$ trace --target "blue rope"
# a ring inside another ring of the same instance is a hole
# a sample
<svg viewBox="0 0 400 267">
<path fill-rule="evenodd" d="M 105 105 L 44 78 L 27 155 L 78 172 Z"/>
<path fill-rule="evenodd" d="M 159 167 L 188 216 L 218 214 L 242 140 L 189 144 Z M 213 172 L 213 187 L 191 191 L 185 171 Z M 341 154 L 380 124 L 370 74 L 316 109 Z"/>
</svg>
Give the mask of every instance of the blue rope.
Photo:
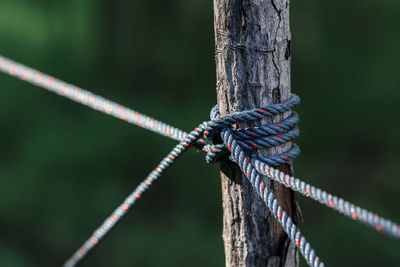
<svg viewBox="0 0 400 267">
<path fill-rule="evenodd" d="M 263 109 L 254 109 L 228 115 L 223 117 L 219 115 L 216 107 L 214 107 L 211 113 L 211 121 L 204 122 L 198 126 L 195 130 L 188 134 L 187 138 L 173 149 L 175 157 L 171 159 L 171 153 L 161 161 L 158 166 L 128 197 L 98 229 L 94 233 L 72 257 L 67 262 L 65 266 L 75 266 L 112 228 L 115 224 L 127 211 L 134 203 L 136 199 L 140 198 L 151 183 L 160 177 L 161 173 L 174 163 L 176 158 L 180 156 L 185 150 L 197 140 L 202 133 L 207 132 L 206 136 L 211 136 L 215 137 L 217 133 L 220 133 L 226 148 L 231 151 L 232 159 L 238 164 L 270 211 L 282 226 L 289 237 L 299 248 L 309 265 L 319 267 L 323 265 L 308 242 L 301 234 L 297 227 L 279 204 L 271 191 L 266 187 L 259 174 L 251 163 L 249 156 L 246 156 L 244 150 L 253 149 L 253 145 L 250 145 L 242 140 L 236 140 L 233 133 L 232 125 L 241 122 L 246 122 L 258 120 L 263 118 L 275 116 L 289 111 L 301 101 L 295 94 L 288 101 L 269 106 Z M 280 145 L 290 141 L 282 136 L 294 137 L 298 136 L 298 129 L 293 130 L 297 124 L 283 122 L 284 127 L 275 128 L 276 134 L 283 135 L 277 139 L 275 135 L 266 134 L 267 130 L 263 131 L 257 130 L 259 134 L 249 139 L 254 141 L 255 146 L 258 148 L 271 147 L 275 144 Z M 276 165 L 290 161 L 298 154 L 298 150 L 297 146 L 293 146 L 288 152 L 270 157 L 259 158 L 262 162 L 267 161 L 271 161 Z M 221 144 L 210 144 L 203 146 L 208 153 L 206 158 L 218 159 L 215 152 L 215 149 L 226 151 Z M 248 128 L 243 131 L 244 134 L 247 131 L 252 132 L 252 129 Z M 285 121 L 293 121 L 297 123 L 298 119 L 294 120 L 289 119 Z M 272 128 L 267 125 L 265 129 Z M 218 153 L 220 156 L 226 153 Z M 297 131 L 294 135 L 292 131 Z M 262 140 L 262 142 L 255 141 L 256 140 Z M 256 127 L 261 129 L 264 127 Z"/>
<path fill-rule="evenodd" d="M 298 116 L 295 112 L 287 118 L 278 123 L 236 130 L 232 126 L 241 122 L 248 122 L 279 115 L 292 110 L 301 101 L 294 93 L 291 98 L 285 102 L 269 106 L 265 108 L 249 110 L 221 117 L 216 106 L 211 111 L 211 121 L 203 122 L 195 130 L 188 134 L 184 141 L 178 144 L 167 157 L 165 157 L 157 167 L 114 212 L 94 233 L 84 244 L 67 262 L 65 266 L 73 266 L 87 254 L 111 229 L 143 193 L 149 188 L 148 184 L 156 180 L 189 146 L 203 144 L 202 150 L 207 152 L 206 158 L 207 162 L 214 162 L 225 156 L 230 155 L 230 159 L 237 163 L 259 196 L 273 215 L 282 226 L 290 239 L 297 246 L 307 262 L 310 266 L 318 267 L 325 266 L 310 245 L 287 214 L 279 204 L 273 193 L 269 189 L 263 175 L 283 184 L 330 207 L 335 209 L 342 213 L 376 228 L 379 231 L 383 231 L 396 238 L 400 238 L 400 229 L 398 225 L 390 221 L 380 217 L 342 200 L 279 171 L 270 167 L 279 165 L 290 161 L 299 154 L 299 148 L 294 144 L 286 151 L 280 154 L 268 157 L 252 158 L 245 152 L 257 148 L 266 148 L 291 143 L 293 138 L 298 137 L 298 129 L 296 125 L 299 120 Z M 202 134 L 206 137 L 206 142 L 200 138 Z M 218 143 L 219 136 L 223 143 Z"/>
<path fill-rule="evenodd" d="M 256 149 L 274 147 L 289 143 L 300 134 L 296 126 L 299 119 L 297 114 L 291 110 L 299 103 L 299 98 L 294 95 L 287 101 L 264 108 L 254 109 L 232 114 L 222 117 L 215 106 L 211 111 L 211 121 L 204 122 L 197 128 L 189 134 L 179 129 L 132 110 L 95 94 L 42 73 L 23 65 L 0 56 L 0 71 L 36 85 L 87 106 L 138 126 L 180 141 L 177 145 L 94 233 L 72 257 L 66 262 L 64 266 L 75 266 L 106 235 L 136 202 L 164 172 L 168 168 L 173 165 L 179 156 L 192 145 L 207 152 L 206 161 L 212 163 L 223 157 L 229 156 L 232 161 L 236 162 L 248 179 L 257 193 L 294 243 L 298 246 L 301 252 L 310 266 L 323 266 L 323 264 L 287 214 L 279 205 L 272 192 L 267 188 L 265 178 L 268 177 L 353 219 L 364 223 L 395 238 L 400 239 L 400 229 L 399 225 L 306 183 L 301 180 L 283 173 L 273 167 L 294 159 L 299 153 L 299 148 L 294 144 L 286 151 L 280 154 L 266 157 L 254 158 L 247 155 L 247 151 Z M 247 122 L 275 116 L 286 112 L 293 112 L 288 118 L 277 123 L 242 129 L 237 129 L 233 126 L 240 122 Z M 201 139 L 201 135 L 205 136 L 206 140 Z"/>
<path fill-rule="evenodd" d="M 245 150 L 254 150 L 262 148 L 267 148 L 276 147 L 288 143 L 299 136 L 299 130 L 297 126 L 300 117 L 294 111 L 293 114 L 280 122 L 236 130 L 232 132 L 240 147 Z M 252 121 L 267 117 L 272 117 L 290 111 L 300 103 L 300 99 L 297 95 L 293 95 L 288 101 L 273 105 L 271 105 L 266 108 L 249 110 L 221 117 L 218 110 L 217 106 L 213 107 L 210 113 L 210 118 L 214 121 L 215 125 L 211 126 L 212 130 L 206 131 L 205 137 L 211 142 L 215 144 L 215 135 L 222 129 L 226 127 L 228 122 L 229 127 L 236 123 Z M 278 166 L 292 160 L 298 156 L 300 152 L 299 147 L 294 144 L 291 149 L 278 155 L 269 155 L 258 159 L 271 166 Z M 209 164 L 217 161 L 220 157 L 229 153 L 226 145 L 217 144 L 205 147 L 207 152 L 206 160 Z M 225 122 L 219 122 L 222 118 Z"/>
<path fill-rule="evenodd" d="M 269 190 L 261 176 L 252 163 L 255 159 L 246 154 L 244 150 L 249 150 L 274 147 L 289 143 L 300 134 L 296 125 L 298 122 L 298 116 L 294 112 L 289 118 L 275 124 L 259 126 L 240 130 L 236 130 L 231 127 L 221 127 L 221 136 L 224 144 L 230 152 L 231 157 L 238 165 L 248 179 L 258 195 L 263 201 L 269 210 L 281 225 L 288 236 L 299 249 L 306 261 L 311 266 L 320 267 L 324 265 L 316 255 L 310 244 L 302 235 L 291 219 L 279 204 L 272 191 Z M 300 100 L 298 96 L 292 94 L 292 96 L 288 101 L 277 104 L 271 105 L 260 111 L 259 109 L 255 110 L 236 113 L 236 115 L 249 114 L 265 114 L 265 117 L 273 117 L 289 111 L 299 104 Z M 290 161 L 296 157 L 299 153 L 299 149 L 295 144 L 287 151 L 277 155 L 257 158 L 258 161 L 274 166 L 280 165 Z M 217 124 L 221 118 L 216 106 L 211 113 L 211 120 Z M 215 127 L 207 131 L 214 131 L 219 127 Z M 254 120 L 250 117 L 245 118 L 249 121 Z"/>
<path fill-rule="evenodd" d="M 208 152 L 206 158 L 212 158 L 213 162 L 226 153 L 216 153 L 216 150 L 226 152 L 226 148 L 231 151 L 232 158 L 239 166 L 248 178 L 250 182 L 275 218 L 278 220 L 289 237 L 299 248 L 301 252 L 310 266 L 323 266 L 323 263 L 315 256 L 315 252 L 277 201 L 272 192 L 265 187 L 260 175 L 250 162 L 249 157 L 245 155 L 244 150 L 254 149 L 254 147 L 261 148 L 270 147 L 283 144 L 298 136 L 298 129 L 295 128 L 299 118 L 294 119 L 292 116 L 282 122 L 275 127 L 274 135 L 268 134 L 268 129 L 274 128 L 270 125 L 256 127 L 257 135 L 244 138 L 241 140 L 235 138 L 233 132 L 232 125 L 241 122 L 248 122 L 278 115 L 292 110 L 300 101 L 299 96 L 294 95 L 287 101 L 279 104 L 271 105 L 263 109 L 254 109 L 228 115 L 223 117 L 219 115 L 216 106 L 211 110 L 211 121 L 204 122 L 198 126 L 195 130 L 188 134 L 185 140 L 177 145 L 148 176 L 125 200 L 113 213 L 94 233 L 72 257 L 68 260 L 64 266 L 74 266 L 103 238 L 150 186 L 153 182 L 157 180 L 166 169 L 172 165 L 179 156 L 203 134 L 208 137 L 208 141 L 213 141 L 209 137 L 216 137 L 219 132 L 224 144 L 210 144 L 205 142 L 203 147 Z M 298 153 L 298 146 L 293 146 L 290 150 L 284 153 L 270 157 L 259 158 L 262 162 L 269 161 L 274 163 L 274 166 L 291 161 Z M 247 128 L 242 130 L 241 134 L 252 133 L 255 129 Z M 251 145 L 244 140 L 249 140 L 255 144 Z"/>
</svg>

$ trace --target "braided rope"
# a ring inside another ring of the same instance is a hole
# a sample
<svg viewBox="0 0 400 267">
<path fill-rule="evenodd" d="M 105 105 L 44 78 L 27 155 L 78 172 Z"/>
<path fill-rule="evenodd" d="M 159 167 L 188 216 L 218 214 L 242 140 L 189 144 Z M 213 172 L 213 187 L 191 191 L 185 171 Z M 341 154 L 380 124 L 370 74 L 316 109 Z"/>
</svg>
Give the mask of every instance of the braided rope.
<svg viewBox="0 0 400 267">
<path fill-rule="evenodd" d="M 240 167 L 266 205 L 287 233 L 289 237 L 298 247 L 310 266 L 324 266 L 309 244 L 301 234 L 283 209 L 278 204 L 272 192 L 266 188 L 261 175 L 268 177 L 349 217 L 364 223 L 395 238 L 400 239 L 400 225 L 390 221 L 308 184 L 298 179 L 285 174 L 271 167 L 289 161 L 299 154 L 299 148 L 293 144 L 291 149 L 281 154 L 264 158 L 251 158 L 246 155 L 245 150 L 274 146 L 289 142 L 299 134 L 296 125 L 298 121 L 298 116 L 294 111 L 290 117 L 275 124 L 266 125 L 238 130 L 231 129 L 231 125 L 241 122 L 246 122 L 277 115 L 292 110 L 299 101 L 298 97 L 294 95 L 287 101 L 264 108 L 255 109 L 228 115 L 223 117 L 218 114 L 218 110 L 214 108 L 211 113 L 212 120 L 201 124 L 197 129 L 188 134 L 174 127 L 146 116 L 116 103 L 64 82 L 25 66 L 0 56 L 0 71 L 11 75 L 63 96 L 92 108 L 173 139 L 181 141 L 125 200 L 65 264 L 65 266 L 75 266 L 115 225 L 129 209 L 162 174 L 189 146 L 193 145 L 207 152 L 206 160 L 211 163 L 230 151 L 231 157 Z M 213 140 L 215 135 L 221 134 L 224 144 L 212 144 L 200 138 L 203 133 L 209 140 Z"/>
</svg>

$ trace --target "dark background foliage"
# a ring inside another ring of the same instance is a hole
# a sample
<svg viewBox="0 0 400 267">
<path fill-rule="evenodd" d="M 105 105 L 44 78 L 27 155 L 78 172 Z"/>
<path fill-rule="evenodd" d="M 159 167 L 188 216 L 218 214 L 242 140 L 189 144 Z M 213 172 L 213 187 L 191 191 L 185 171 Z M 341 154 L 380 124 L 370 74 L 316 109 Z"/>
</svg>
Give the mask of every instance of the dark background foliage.
<svg viewBox="0 0 400 267">
<path fill-rule="evenodd" d="M 176 143 L 105 115 L 0 73 L 0 266 L 59 266 L 89 235 Z M 375 1 L 340 0 L 336 1 L 303 0 L 292 2 L 291 22 L 293 38 L 292 90 L 301 96 L 302 134 L 298 141 L 303 153 L 295 162 L 296 176 L 399 222 L 400 163 L 399 90 L 400 2 L 391 0 Z M 216 102 L 212 1 L 192 0 L 148 1 L 82 0 L 0 0 L 0 53 L 174 125 L 188 131 L 208 117 L 209 108 Z M 223 266 L 222 215 L 218 166 L 207 166 L 201 153 L 190 151 L 159 182 L 81 266 Z M 309 200 L 299 197 L 304 217 L 301 229 L 328 266 L 398 266 L 400 243 Z"/>
</svg>

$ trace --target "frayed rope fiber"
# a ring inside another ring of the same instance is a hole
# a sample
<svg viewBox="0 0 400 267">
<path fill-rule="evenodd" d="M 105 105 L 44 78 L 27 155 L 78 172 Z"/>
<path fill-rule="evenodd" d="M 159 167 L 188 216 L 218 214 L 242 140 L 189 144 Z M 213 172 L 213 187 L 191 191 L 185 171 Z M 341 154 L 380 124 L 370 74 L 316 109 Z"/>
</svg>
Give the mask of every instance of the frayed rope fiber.
<svg viewBox="0 0 400 267">
<path fill-rule="evenodd" d="M 270 178 L 351 218 L 362 222 L 395 238 L 400 239 L 400 229 L 399 225 L 306 183 L 296 178 L 283 173 L 272 167 L 291 161 L 299 154 L 299 148 L 291 141 L 299 135 L 297 124 L 299 120 L 298 115 L 292 110 L 301 101 L 296 95 L 292 94 L 291 98 L 283 102 L 265 107 L 222 116 L 219 113 L 216 106 L 211 110 L 211 120 L 202 123 L 192 132 L 188 133 L 144 115 L 75 86 L 71 85 L 18 63 L 0 56 L 0 70 L 6 73 L 34 84 L 92 108 L 152 131 L 180 141 L 180 142 L 106 220 L 93 234 L 73 255 L 63 266 L 74 266 L 87 255 L 116 224 L 130 208 L 153 184 L 190 146 L 194 146 L 207 152 L 206 161 L 210 163 L 218 161 L 220 157 L 227 156 L 239 166 L 261 199 L 300 251 L 310 266 L 323 266 L 323 264 L 287 214 L 278 203 L 274 195 L 266 185 L 265 177 Z M 278 155 L 257 158 L 248 156 L 248 152 L 252 150 L 279 146 L 290 143 L 288 150 Z M 241 129 L 233 128 L 237 123 L 246 122 L 275 117 L 275 116 L 289 113 L 288 117 L 276 123 Z"/>
</svg>

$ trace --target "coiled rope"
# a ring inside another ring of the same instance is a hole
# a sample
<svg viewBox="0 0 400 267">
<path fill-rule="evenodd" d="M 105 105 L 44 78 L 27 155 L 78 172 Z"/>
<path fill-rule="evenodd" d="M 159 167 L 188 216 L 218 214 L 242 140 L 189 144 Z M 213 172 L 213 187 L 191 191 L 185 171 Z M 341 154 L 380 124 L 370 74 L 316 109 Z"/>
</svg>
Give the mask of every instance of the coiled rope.
<svg viewBox="0 0 400 267">
<path fill-rule="evenodd" d="M 249 157 L 245 151 L 262 148 L 275 146 L 290 142 L 300 134 L 296 126 L 299 116 L 294 112 L 286 119 L 274 124 L 236 130 L 232 126 L 237 123 L 257 120 L 291 111 L 299 102 L 299 98 L 295 95 L 284 102 L 263 108 L 250 110 L 221 117 L 216 107 L 211 110 L 211 121 L 203 122 L 193 131 L 188 134 L 176 128 L 146 116 L 82 89 L 0 56 L 0 70 L 6 73 L 51 91 L 92 108 L 152 131 L 180 141 L 177 145 L 94 233 L 73 255 L 63 266 L 75 266 L 111 229 L 129 209 L 162 174 L 165 170 L 171 166 L 183 152 L 193 145 L 207 152 L 206 161 L 211 162 L 228 153 L 231 159 L 236 162 L 248 179 L 257 193 L 300 251 L 310 266 L 323 266 L 323 264 L 287 214 L 279 205 L 272 192 L 267 188 L 262 176 L 266 176 L 351 218 L 362 222 L 395 238 L 400 239 L 400 229 L 399 225 L 341 199 L 291 176 L 287 175 L 272 167 L 291 160 L 299 154 L 299 148 L 293 144 L 289 150 L 281 154 L 264 158 L 257 158 Z M 214 136 L 220 134 L 223 143 L 216 144 Z M 206 136 L 206 140 L 202 139 L 202 135 Z"/>
</svg>

